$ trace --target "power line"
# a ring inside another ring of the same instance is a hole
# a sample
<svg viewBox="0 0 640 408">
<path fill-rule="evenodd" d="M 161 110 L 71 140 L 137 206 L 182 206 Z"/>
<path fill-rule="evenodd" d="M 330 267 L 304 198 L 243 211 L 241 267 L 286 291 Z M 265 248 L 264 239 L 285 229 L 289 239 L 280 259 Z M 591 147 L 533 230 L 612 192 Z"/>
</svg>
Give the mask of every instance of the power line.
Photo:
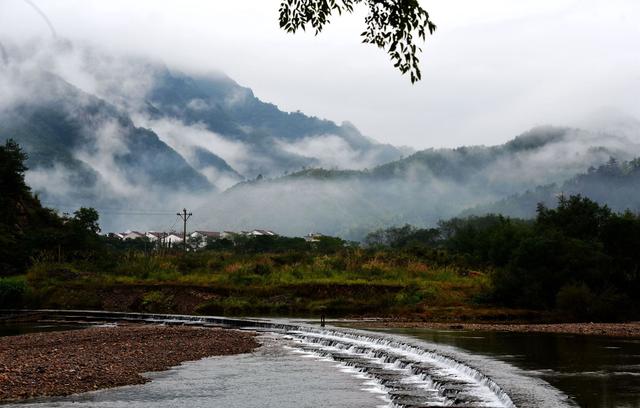
<svg viewBox="0 0 640 408">
<path fill-rule="evenodd" d="M 169 231 L 174 231 L 175 226 L 177 223 L 179 219 L 179 216 L 176 216 L 176 218 L 171 226 L 168 230 Z"/>
<path fill-rule="evenodd" d="M 119 215 L 174 215 L 173 211 L 169 210 L 147 209 L 124 209 L 112 207 L 97 207 L 89 205 L 71 205 L 60 203 L 41 201 L 43 205 L 54 207 L 57 209 L 75 210 L 81 207 L 88 207 L 96 209 L 100 214 Z"/>
<path fill-rule="evenodd" d="M 185 207 L 182 212 L 183 213 L 177 213 L 177 214 L 183 221 L 183 238 L 184 250 L 186 253 L 187 249 L 187 243 L 186 239 L 187 223 L 188 219 L 194 214 L 190 213 L 187 213 L 187 211 Z"/>
</svg>

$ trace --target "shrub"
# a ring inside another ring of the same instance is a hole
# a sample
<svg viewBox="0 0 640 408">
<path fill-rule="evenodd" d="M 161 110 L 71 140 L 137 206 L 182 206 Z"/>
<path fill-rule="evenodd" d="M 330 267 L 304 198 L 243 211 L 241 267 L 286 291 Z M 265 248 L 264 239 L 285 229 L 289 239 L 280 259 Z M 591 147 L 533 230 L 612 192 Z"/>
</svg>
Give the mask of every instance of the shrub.
<svg viewBox="0 0 640 408">
<path fill-rule="evenodd" d="M 143 311 L 147 312 L 156 313 L 164 313 L 171 312 L 174 306 L 174 299 L 172 295 L 168 295 L 160 291 L 151 291 L 144 294 L 142 300 L 142 307 Z"/>
<path fill-rule="evenodd" d="M 203 268 L 207 266 L 206 258 L 190 253 L 179 256 L 174 259 L 174 263 L 178 271 L 184 274 L 191 272 L 199 268 Z"/>
<path fill-rule="evenodd" d="M 28 271 L 26 277 L 28 282 L 32 285 L 42 285 L 52 281 L 71 281 L 77 279 L 80 275 L 80 273 L 72 264 L 49 262 L 37 262 Z"/>
<path fill-rule="evenodd" d="M 265 258 L 257 260 L 253 268 L 253 273 L 257 275 L 263 276 L 268 275 L 272 272 L 272 264 L 271 260 L 267 258 Z"/>
<path fill-rule="evenodd" d="M 592 307 L 595 297 L 592 292 L 586 284 L 583 283 L 579 284 L 570 284 L 565 286 L 557 293 L 556 300 L 556 305 L 559 310 L 573 319 L 580 320 L 586 319 L 591 317 L 593 312 Z"/>
<path fill-rule="evenodd" d="M 17 308 L 22 307 L 27 288 L 26 281 L 21 277 L 11 277 L 7 278 L 0 278 L 0 308 Z"/>
</svg>

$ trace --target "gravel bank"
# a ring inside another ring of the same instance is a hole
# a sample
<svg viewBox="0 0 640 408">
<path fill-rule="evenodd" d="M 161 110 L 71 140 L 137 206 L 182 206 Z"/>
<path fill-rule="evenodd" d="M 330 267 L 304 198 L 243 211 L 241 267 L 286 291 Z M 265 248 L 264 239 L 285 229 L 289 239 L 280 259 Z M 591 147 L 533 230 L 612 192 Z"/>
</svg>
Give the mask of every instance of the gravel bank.
<svg viewBox="0 0 640 408">
<path fill-rule="evenodd" d="M 419 328 L 473 330 L 484 331 L 527 332 L 537 332 L 560 333 L 590 335 L 598 335 L 616 337 L 640 337 L 640 322 L 620 323 L 569 323 L 547 324 L 507 324 L 461 323 L 438 323 L 422 322 L 400 321 L 390 321 L 381 320 L 377 321 L 371 321 L 349 322 L 348 326 L 354 327 L 373 328 Z"/>
<path fill-rule="evenodd" d="M 259 346 L 253 333 L 233 330 L 172 326 L 133 326 L 97 327 L 80 330 L 29 334 L 0 338 L 0 401 L 15 400 L 46 396 L 59 396 L 99 389 L 148 382 L 140 373 L 165 370 L 182 362 L 199 359 L 210 356 L 247 353 Z"/>
</svg>

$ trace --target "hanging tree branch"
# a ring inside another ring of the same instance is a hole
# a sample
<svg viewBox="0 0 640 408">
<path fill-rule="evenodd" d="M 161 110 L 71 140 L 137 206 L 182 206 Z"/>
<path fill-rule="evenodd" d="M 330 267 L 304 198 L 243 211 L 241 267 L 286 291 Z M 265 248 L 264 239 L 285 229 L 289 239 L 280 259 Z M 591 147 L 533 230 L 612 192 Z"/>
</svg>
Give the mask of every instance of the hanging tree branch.
<svg viewBox="0 0 640 408">
<path fill-rule="evenodd" d="M 372 44 L 386 51 L 396 68 L 400 70 L 402 74 L 409 74 L 411 82 L 415 83 L 421 79 L 421 73 L 417 53 L 422 51 L 415 43 L 415 39 L 425 41 L 427 33 L 433 34 L 437 26 L 430 20 L 429 13 L 420 6 L 418 0 L 282 0 L 279 11 L 279 17 L 280 27 L 290 33 L 294 33 L 300 29 L 305 30 L 309 27 L 315 30 L 316 36 L 320 33 L 326 24 L 330 23 L 329 19 L 334 12 L 340 15 L 344 12 L 352 13 L 356 4 L 364 3 L 368 6 L 369 12 L 365 19 L 366 29 L 361 35 L 364 43 Z"/>
</svg>

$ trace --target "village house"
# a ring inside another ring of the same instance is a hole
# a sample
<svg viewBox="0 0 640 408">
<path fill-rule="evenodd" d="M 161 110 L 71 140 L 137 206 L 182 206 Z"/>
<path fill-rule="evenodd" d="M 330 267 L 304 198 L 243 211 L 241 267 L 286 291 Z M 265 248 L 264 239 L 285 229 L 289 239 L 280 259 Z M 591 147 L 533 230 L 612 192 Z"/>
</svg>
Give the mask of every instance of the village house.
<svg viewBox="0 0 640 408">
<path fill-rule="evenodd" d="M 247 231 L 242 231 L 242 234 L 246 236 L 252 237 L 261 236 L 274 236 L 278 235 L 276 234 L 272 231 L 268 230 L 254 229 L 255 230 Z"/>
<path fill-rule="evenodd" d="M 221 234 L 220 232 L 212 231 L 203 231 L 199 230 L 191 233 L 190 236 L 191 238 L 198 239 L 206 240 L 207 239 L 219 239 L 221 238 Z"/>
<path fill-rule="evenodd" d="M 128 232 L 121 233 L 122 237 L 123 240 L 136 239 L 145 237 L 145 234 L 141 232 L 135 231 L 126 231 Z"/>
<path fill-rule="evenodd" d="M 309 233 L 304 237 L 305 241 L 310 242 L 319 242 L 322 237 L 324 237 L 324 235 L 319 233 Z"/>
<path fill-rule="evenodd" d="M 239 236 L 253 237 L 266 236 L 278 236 L 273 231 L 260 229 L 255 229 L 248 231 L 237 232 L 231 231 L 224 231 L 220 232 L 216 231 L 196 230 L 187 235 L 188 241 L 192 242 L 196 249 L 206 247 L 207 242 L 213 240 L 226 239 L 234 241 Z M 147 239 L 151 242 L 156 243 L 161 247 L 175 247 L 181 245 L 183 241 L 182 233 L 176 232 L 168 232 L 150 231 L 144 232 L 130 230 L 120 233 L 108 233 L 107 236 L 123 240 Z M 319 234 L 310 234 L 304 239 L 313 239 L 311 237 L 317 237 L 322 236 Z"/>
<path fill-rule="evenodd" d="M 199 230 L 193 232 L 189 235 L 192 240 L 196 243 L 199 248 L 205 247 L 208 241 L 213 240 L 217 240 L 221 238 L 221 233 L 214 231 L 205 231 Z"/>
<path fill-rule="evenodd" d="M 233 239 L 239 235 L 239 234 L 235 232 L 231 231 L 223 231 L 222 233 L 221 231 L 220 238 L 222 239 L 235 240 Z"/>
<path fill-rule="evenodd" d="M 181 235 L 175 232 L 169 232 L 164 239 L 165 240 L 164 242 L 170 246 L 174 246 L 183 242 L 183 239 Z"/>
<path fill-rule="evenodd" d="M 155 242 L 159 240 L 162 242 L 162 241 L 168 234 L 164 232 L 148 231 L 145 235 L 151 242 Z"/>
</svg>

